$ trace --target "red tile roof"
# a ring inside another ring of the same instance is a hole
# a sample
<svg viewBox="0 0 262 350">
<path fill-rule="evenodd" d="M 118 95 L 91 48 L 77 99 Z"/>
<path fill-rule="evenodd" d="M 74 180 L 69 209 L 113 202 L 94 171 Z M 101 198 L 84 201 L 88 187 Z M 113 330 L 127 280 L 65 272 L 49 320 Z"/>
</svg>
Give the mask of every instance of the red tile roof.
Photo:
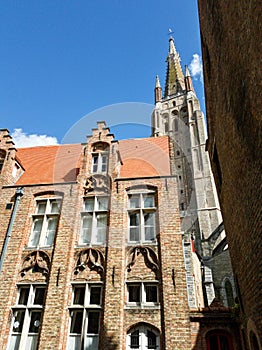
<svg viewBox="0 0 262 350">
<path fill-rule="evenodd" d="M 41 184 L 75 181 L 79 171 L 80 159 L 82 148 L 82 144 L 68 144 L 70 145 L 41 146 L 26 148 L 21 148 L 17 150 L 17 156 L 22 165 L 25 170 L 23 174 L 16 183 L 18 185 Z M 169 148 L 168 137 L 164 137 L 123 140 L 119 140 L 119 150 L 123 164 L 121 167 L 120 177 L 125 178 L 148 177 L 166 175 L 170 175 L 169 154 Z"/>
</svg>

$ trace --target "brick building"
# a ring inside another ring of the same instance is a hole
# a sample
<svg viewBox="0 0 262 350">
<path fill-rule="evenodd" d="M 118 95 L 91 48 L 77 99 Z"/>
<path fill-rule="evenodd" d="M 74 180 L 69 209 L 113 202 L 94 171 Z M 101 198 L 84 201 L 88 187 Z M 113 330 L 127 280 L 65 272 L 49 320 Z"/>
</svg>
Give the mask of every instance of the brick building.
<svg viewBox="0 0 262 350">
<path fill-rule="evenodd" d="M 104 122 L 100 122 L 84 144 L 36 147 L 16 149 L 8 130 L 0 129 L 0 246 L 1 250 L 0 269 L 0 348 L 10 350 L 60 349 L 67 350 L 85 349 L 124 350 L 134 349 L 189 350 L 240 350 L 238 328 L 232 306 L 235 291 L 220 211 L 207 156 L 204 150 L 205 136 L 204 122 L 188 71 L 184 75 L 171 37 L 169 50 L 166 89 L 164 97 L 158 80 L 155 88 L 156 100 L 152 123 L 154 137 L 116 141 Z"/>
<path fill-rule="evenodd" d="M 262 13 L 261 4 L 255 0 L 245 1 L 206 1 L 198 0 L 199 8 L 206 100 L 206 105 L 209 135 L 207 145 L 218 190 L 228 241 L 233 268 L 238 287 L 238 295 L 240 307 L 240 316 L 242 345 L 244 349 L 262 349 L 262 271 L 261 202 L 262 198 L 261 185 L 261 135 L 261 81 L 262 81 L 260 64 L 261 58 L 261 25 Z"/>
</svg>

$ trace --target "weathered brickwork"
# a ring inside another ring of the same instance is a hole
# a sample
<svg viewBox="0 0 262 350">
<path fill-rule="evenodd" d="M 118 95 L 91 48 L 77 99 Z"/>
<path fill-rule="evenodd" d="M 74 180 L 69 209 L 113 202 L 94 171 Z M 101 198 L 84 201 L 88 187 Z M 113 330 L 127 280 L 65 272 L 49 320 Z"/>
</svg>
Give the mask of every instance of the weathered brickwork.
<svg viewBox="0 0 262 350">
<path fill-rule="evenodd" d="M 233 267 L 239 290 L 238 294 L 241 313 L 242 342 L 244 348 L 253 349 L 262 348 L 262 291 L 261 287 L 262 275 L 261 201 L 262 197 L 261 186 L 261 72 L 259 64 L 261 57 L 261 44 L 259 39 L 261 35 L 261 6 L 256 0 L 234 2 L 222 1 L 204 1 L 198 0 L 199 5 L 205 84 L 209 138 L 208 147 L 214 173 L 219 194 Z"/>
<path fill-rule="evenodd" d="M 11 235 L 4 258 L 0 279 L 0 319 L 1 325 L 0 348 L 5 350 L 10 342 L 10 333 L 13 317 L 16 313 L 17 295 L 20 286 L 32 285 L 46 286 L 45 300 L 38 340 L 38 349 L 48 350 L 55 349 L 67 349 L 70 330 L 70 321 L 72 310 L 73 286 L 94 283 L 102 286 L 102 296 L 99 338 L 98 349 L 127 349 L 127 335 L 134 327 L 148 325 L 159 335 L 160 349 L 190 349 L 191 339 L 185 268 L 184 262 L 177 193 L 177 179 L 168 172 L 165 176 L 158 176 L 121 178 L 120 171 L 121 161 L 118 152 L 118 143 L 114 141 L 108 130 L 100 123 L 86 144 L 79 148 L 79 172 L 77 181 L 41 184 L 34 177 L 34 184 L 23 184 L 23 194 L 20 200 L 12 226 Z M 148 191 L 154 195 L 155 229 L 156 239 L 151 242 L 137 244 L 128 240 L 128 212 L 130 195 Z M 107 238 L 106 244 L 80 244 L 81 216 L 83 209 L 83 198 L 102 195 L 109 195 L 110 201 Z M 61 209 L 55 237 L 52 246 L 45 246 L 30 247 L 29 243 L 39 203 L 45 200 L 61 199 Z M 128 283 L 152 283 L 158 286 L 158 303 L 142 306 L 128 303 Z M 1 187 L 0 208 L 1 241 L 4 243 L 14 204 L 11 209 L 6 209 L 6 204 L 15 202 L 16 191 L 19 184 L 13 182 Z M 91 155 L 94 151 L 92 145 L 96 145 L 95 151 L 99 152 L 102 141 L 107 142 L 109 149 L 109 177 L 92 175 L 91 169 L 93 165 Z M 20 182 L 24 181 L 22 176 Z"/>
</svg>

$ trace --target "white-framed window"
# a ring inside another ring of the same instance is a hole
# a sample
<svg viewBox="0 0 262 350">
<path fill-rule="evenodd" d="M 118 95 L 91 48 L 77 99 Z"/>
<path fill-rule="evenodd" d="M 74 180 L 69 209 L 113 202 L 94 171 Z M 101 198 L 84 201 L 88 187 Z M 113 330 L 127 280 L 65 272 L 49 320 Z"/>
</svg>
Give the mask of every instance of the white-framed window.
<svg viewBox="0 0 262 350">
<path fill-rule="evenodd" d="M 105 173 L 107 172 L 108 160 L 108 153 L 106 152 L 100 152 L 98 153 L 93 153 L 92 156 L 92 173 Z"/>
<path fill-rule="evenodd" d="M 127 304 L 130 305 L 147 306 L 154 305 L 158 305 L 159 300 L 158 297 L 158 283 L 156 282 L 127 282 Z"/>
<path fill-rule="evenodd" d="M 19 285 L 18 288 L 18 295 L 16 304 L 13 308 L 13 317 L 11 329 L 11 334 L 8 347 L 8 350 L 36 350 L 37 346 L 39 330 L 41 323 L 43 306 L 44 304 L 46 287 L 43 285 Z"/>
<path fill-rule="evenodd" d="M 150 349 L 160 349 L 160 341 L 159 332 L 158 332 L 154 329 L 148 325 L 140 325 L 142 326 L 135 327 L 130 330 L 127 335 L 127 348 L 128 350 L 133 349 L 145 350 Z"/>
<path fill-rule="evenodd" d="M 81 214 L 81 230 L 79 244 L 89 244 L 91 243 L 96 244 L 101 244 L 105 243 L 106 238 L 107 226 L 108 200 L 108 196 L 93 196 L 84 198 L 84 202 L 83 211 Z"/>
<path fill-rule="evenodd" d="M 54 198 L 50 199 L 41 199 L 37 200 L 36 207 L 36 212 L 33 216 L 33 225 L 29 241 L 29 246 L 34 247 L 41 246 L 39 247 L 47 246 L 51 246 L 53 243 L 57 228 L 61 205 L 61 198 Z"/>
<path fill-rule="evenodd" d="M 72 303 L 70 309 L 70 330 L 68 344 L 68 350 L 88 349 L 93 350 L 98 350 L 98 339 L 100 324 L 101 303 L 102 293 L 102 284 L 90 284 L 83 284 L 73 285 Z"/>
<path fill-rule="evenodd" d="M 128 242 L 155 242 L 155 210 L 156 212 L 155 203 L 155 197 L 154 193 L 135 193 L 133 194 L 129 194 L 129 205 L 128 209 L 129 219 L 129 233 Z"/>
</svg>

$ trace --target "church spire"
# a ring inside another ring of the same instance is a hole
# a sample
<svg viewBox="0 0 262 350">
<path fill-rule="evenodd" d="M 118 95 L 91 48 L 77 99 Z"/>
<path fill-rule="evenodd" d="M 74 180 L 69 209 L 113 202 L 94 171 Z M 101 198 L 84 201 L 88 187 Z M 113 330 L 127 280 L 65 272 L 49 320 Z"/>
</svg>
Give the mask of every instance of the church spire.
<svg viewBox="0 0 262 350">
<path fill-rule="evenodd" d="M 169 42 L 169 52 L 166 60 L 167 62 L 167 69 L 165 86 L 165 90 L 164 97 L 166 97 L 177 93 L 181 91 L 185 90 L 184 77 L 180 63 L 180 57 L 176 50 L 173 37 L 170 37 Z"/>
</svg>

